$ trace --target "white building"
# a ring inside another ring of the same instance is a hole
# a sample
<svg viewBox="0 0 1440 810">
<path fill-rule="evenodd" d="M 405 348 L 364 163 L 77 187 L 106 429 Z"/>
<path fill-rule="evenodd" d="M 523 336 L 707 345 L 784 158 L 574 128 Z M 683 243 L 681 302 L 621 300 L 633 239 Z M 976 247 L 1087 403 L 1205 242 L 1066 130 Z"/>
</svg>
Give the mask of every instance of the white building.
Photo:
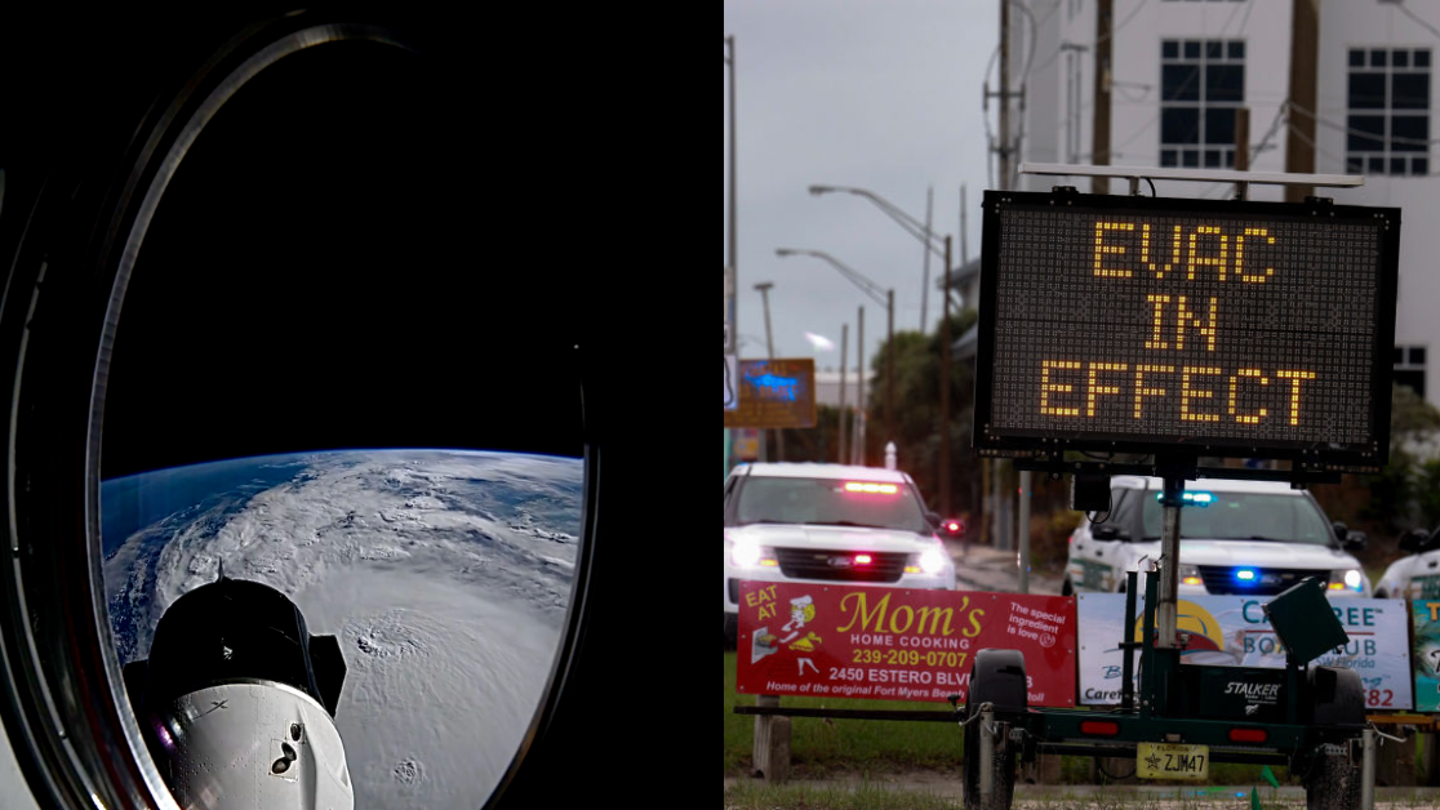
<svg viewBox="0 0 1440 810">
<path fill-rule="evenodd" d="M 1251 171 L 1284 172 L 1288 121 L 1314 116 L 1315 174 L 1364 174 L 1366 183 L 1358 189 L 1320 188 L 1313 192 L 1342 204 L 1392 206 L 1403 209 L 1394 359 L 1397 381 L 1421 391 L 1432 404 L 1440 404 L 1440 384 L 1427 386 L 1428 348 L 1440 345 L 1440 320 L 1429 311 L 1440 298 L 1440 230 L 1430 222 L 1440 205 L 1440 159 L 1433 155 L 1436 135 L 1430 119 L 1440 100 L 1431 74 L 1440 51 L 1440 0 L 1319 0 L 1315 111 L 1289 104 L 1293 3 L 1283 0 L 1112 0 L 1110 161 L 1111 165 L 1232 168 L 1235 154 L 1234 123 L 1237 108 L 1249 108 Z M 1024 88 L 1023 116 L 1017 99 L 1012 105 L 1011 131 L 1019 140 L 1019 162 L 1092 164 L 1098 0 L 1014 0 L 1010 17 L 1011 91 Z M 1233 185 L 1156 181 L 1158 196 L 1225 198 L 1235 194 Z M 1042 192 L 1060 184 L 1091 192 L 1088 178 L 1021 176 L 1011 187 Z M 1283 200 L 1280 186 L 1251 186 L 1248 197 L 1255 200 Z M 1126 181 L 1111 180 L 1110 193 L 1129 193 Z"/>
<path fill-rule="evenodd" d="M 815 397 L 817 404 L 838 408 L 841 402 L 841 390 L 843 377 L 845 406 L 852 409 L 857 406 L 860 374 L 857 369 L 852 368 L 843 373 L 832 368 L 815 371 Z M 872 401 L 871 391 L 867 389 L 865 395 L 866 401 Z"/>
</svg>

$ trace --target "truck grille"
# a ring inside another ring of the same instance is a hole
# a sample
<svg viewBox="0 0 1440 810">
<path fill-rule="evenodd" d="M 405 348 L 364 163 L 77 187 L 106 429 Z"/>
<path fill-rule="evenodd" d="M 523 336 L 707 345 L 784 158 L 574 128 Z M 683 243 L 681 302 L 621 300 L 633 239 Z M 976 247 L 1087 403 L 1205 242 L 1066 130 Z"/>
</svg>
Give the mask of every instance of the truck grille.
<svg viewBox="0 0 1440 810">
<path fill-rule="evenodd" d="M 894 583 L 900 579 L 905 565 L 910 555 L 905 553 L 858 552 L 826 550 L 778 548 L 776 552 L 782 573 L 787 577 L 801 579 L 861 582 Z M 854 565 L 854 558 L 857 553 L 869 553 L 873 561 L 867 566 Z"/>
<path fill-rule="evenodd" d="M 1256 572 L 1256 579 L 1248 583 L 1235 579 L 1234 573 L 1237 568 L 1228 566 L 1198 566 L 1202 578 L 1207 591 L 1213 595 L 1276 595 L 1291 587 L 1310 576 L 1318 576 L 1328 578 L 1329 570 L 1253 568 Z"/>
</svg>

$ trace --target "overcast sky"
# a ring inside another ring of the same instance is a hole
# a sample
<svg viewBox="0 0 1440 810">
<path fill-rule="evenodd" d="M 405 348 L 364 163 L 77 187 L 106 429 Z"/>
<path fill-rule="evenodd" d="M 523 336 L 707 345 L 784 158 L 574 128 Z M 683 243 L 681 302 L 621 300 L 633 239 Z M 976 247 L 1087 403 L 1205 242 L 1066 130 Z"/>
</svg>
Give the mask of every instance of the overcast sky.
<svg viewBox="0 0 1440 810">
<path fill-rule="evenodd" d="M 859 187 L 871 191 L 921 221 L 925 218 L 927 188 L 934 187 L 933 231 L 954 236 L 954 264 L 960 264 L 960 192 L 965 184 L 969 256 L 979 256 L 980 201 L 987 184 L 988 144 L 982 98 L 988 68 L 991 91 L 997 87 L 998 0 L 726 0 L 724 33 L 735 38 L 738 213 L 738 327 L 741 358 L 765 357 L 765 320 L 757 282 L 774 282 L 769 294 L 775 357 L 814 357 L 818 370 L 839 365 L 841 324 L 850 324 L 849 366 L 855 367 L 857 307 L 865 305 L 866 366 L 886 334 L 886 311 L 822 259 L 806 256 L 779 258 L 774 252 L 781 247 L 824 252 L 895 293 L 895 330 L 917 330 L 921 321 L 923 245 L 865 198 L 847 194 L 809 195 L 807 187 L 817 184 Z M 728 261 L 730 149 L 730 68 L 725 69 L 724 183 L 726 256 Z M 928 296 L 927 331 L 937 329 L 940 299 L 933 285 Z M 819 334 L 836 344 L 832 351 L 816 350 L 804 333 Z M 940 277 L 941 261 L 931 259 L 930 282 Z M 988 112 L 991 130 L 997 129 L 993 101 Z"/>
</svg>

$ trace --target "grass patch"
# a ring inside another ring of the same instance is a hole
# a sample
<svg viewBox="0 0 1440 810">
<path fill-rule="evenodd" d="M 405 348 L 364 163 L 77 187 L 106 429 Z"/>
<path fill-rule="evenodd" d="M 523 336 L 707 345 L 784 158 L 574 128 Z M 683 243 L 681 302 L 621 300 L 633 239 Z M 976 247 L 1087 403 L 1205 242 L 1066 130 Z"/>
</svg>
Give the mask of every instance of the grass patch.
<svg viewBox="0 0 1440 810">
<path fill-rule="evenodd" d="M 792 718 L 791 749 L 792 772 L 798 777 L 819 776 L 838 771 L 863 774 L 898 769 L 932 769 L 959 772 L 963 759 L 962 733 L 956 724 L 941 722 L 886 721 L 818 718 Z M 748 775 L 752 762 L 754 716 L 733 714 L 734 705 L 755 705 L 755 696 L 736 693 L 736 652 L 724 651 L 724 709 L 725 715 L 724 774 L 730 776 Z M 785 696 L 781 705 L 796 707 L 899 710 L 910 709 L 930 711 L 949 709 L 949 703 Z"/>
<path fill-rule="evenodd" d="M 739 782 L 725 789 L 724 807 L 728 810 L 933 810 L 956 810 L 962 804 L 959 798 L 915 789 L 904 789 L 863 783 L 852 788 L 812 785 L 767 786 L 760 782 Z M 1172 810 L 1234 810 L 1249 806 L 1249 790 L 1243 790 L 1240 797 L 1228 791 L 1199 795 L 1187 791 L 1165 794 L 1110 791 L 1074 793 L 1059 789 L 1038 794 L 1017 795 L 1012 805 L 1015 810 L 1139 810 L 1159 806 Z M 1258 795 L 1265 810 L 1298 810 L 1306 805 L 1305 798 L 1297 796 L 1277 796 L 1267 788 L 1261 788 Z M 1402 801 L 1394 807 L 1404 810 L 1418 810 L 1428 804 Z"/>
<path fill-rule="evenodd" d="M 872 785 L 862 784 L 853 789 L 846 788 L 791 785 L 768 787 L 760 783 L 740 782 L 725 790 L 724 805 L 727 810 L 856 810 L 953 810 L 960 805 L 957 800 L 919 791 L 894 790 Z"/>
<path fill-rule="evenodd" d="M 792 776 L 799 779 L 854 775 L 863 776 L 910 770 L 932 770 L 960 777 L 963 765 L 963 733 L 953 723 L 799 718 L 792 718 L 791 751 Z M 754 716 L 734 714 L 735 705 L 755 705 L 755 696 L 735 692 L 737 652 L 724 651 L 724 776 L 748 777 L 752 764 Z M 948 703 L 785 696 L 782 706 L 860 709 L 911 709 L 931 711 L 948 708 Z M 1210 768 L 1210 784 L 1263 785 L 1261 765 L 1213 763 Z M 1061 757 L 1061 784 L 1105 783 L 1111 780 L 1092 778 L 1090 757 Z M 1120 761 L 1110 771 L 1114 777 L 1133 774 L 1134 762 Z M 1290 782 L 1287 768 L 1272 765 L 1272 771 L 1282 785 Z"/>
</svg>

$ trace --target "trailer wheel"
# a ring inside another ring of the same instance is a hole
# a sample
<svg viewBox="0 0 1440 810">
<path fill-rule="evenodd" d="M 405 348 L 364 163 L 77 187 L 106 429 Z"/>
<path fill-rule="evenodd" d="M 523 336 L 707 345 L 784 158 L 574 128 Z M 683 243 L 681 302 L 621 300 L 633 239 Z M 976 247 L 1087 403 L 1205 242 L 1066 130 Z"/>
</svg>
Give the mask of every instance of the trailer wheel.
<svg viewBox="0 0 1440 810">
<path fill-rule="evenodd" d="M 1307 671 L 1307 693 L 1311 709 L 1309 723 L 1315 726 L 1352 726 L 1359 730 L 1366 722 L 1363 685 L 1356 671 L 1334 667 L 1316 666 Z M 1308 810 L 1355 810 L 1360 807 L 1362 768 L 1361 761 L 1352 757 L 1348 745 L 1322 745 L 1313 760 L 1305 781 Z"/>
<path fill-rule="evenodd" d="M 1362 774 L 1360 762 L 1352 762 L 1345 745 L 1324 745 L 1313 760 L 1305 782 L 1307 810 L 1356 810 L 1360 807 Z"/>
<path fill-rule="evenodd" d="M 1013 718 L 1028 711 L 1027 680 L 1022 653 L 1015 650 L 984 649 L 977 652 L 972 665 L 966 709 L 967 721 L 975 717 L 984 703 L 992 703 L 997 721 Z M 987 800 L 983 800 L 980 791 L 981 720 L 975 719 L 964 727 L 964 809 L 969 810 L 1010 810 L 1016 774 L 1016 748 L 1006 739 L 996 739 L 992 773 L 994 789 Z"/>
</svg>

